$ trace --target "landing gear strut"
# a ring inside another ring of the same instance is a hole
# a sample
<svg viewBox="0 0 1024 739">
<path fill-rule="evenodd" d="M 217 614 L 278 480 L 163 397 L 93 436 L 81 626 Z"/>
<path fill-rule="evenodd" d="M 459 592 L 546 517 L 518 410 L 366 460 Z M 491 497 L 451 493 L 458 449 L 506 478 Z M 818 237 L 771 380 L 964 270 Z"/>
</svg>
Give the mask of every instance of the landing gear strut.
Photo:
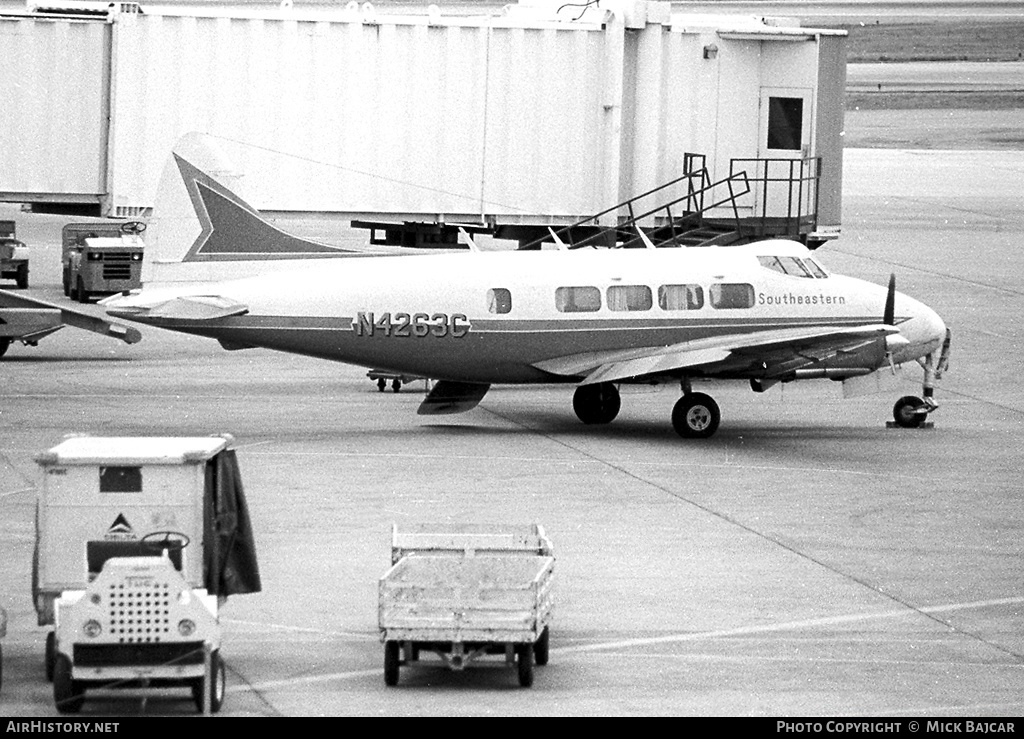
<svg viewBox="0 0 1024 739">
<path fill-rule="evenodd" d="M 584 385 L 577 387 L 573 399 L 573 407 L 579 419 L 586 424 L 608 424 L 617 416 L 621 406 L 621 398 L 617 387 L 612 382 L 589 385 Z"/>
<path fill-rule="evenodd" d="M 673 427 L 682 438 L 708 438 L 715 433 L 720 423 L 721 415 L 718 404 L 707 394 L 692 391 L 689 381 L 685 379 L 682 382 L 683 395 L 673 408 L 671 419 Z"/>
<path fill-rule="evenodd" d="M 923 398 L 912 396 L 901 397 L 894 406 L 893 413 L 895 425 L 904 428 L 918 428 L 925 422 L 929 414 L 939 408 L 938 404 L 934 399 L 934 382 L 941 377 L 948 365 L 951 337 L 951 333 L 947 328 L 947 335 L 940 352 L 933 352 L 925 357 L 921 364 L 924 370 L 924 375 L 922 391 Z"/>
</svg>

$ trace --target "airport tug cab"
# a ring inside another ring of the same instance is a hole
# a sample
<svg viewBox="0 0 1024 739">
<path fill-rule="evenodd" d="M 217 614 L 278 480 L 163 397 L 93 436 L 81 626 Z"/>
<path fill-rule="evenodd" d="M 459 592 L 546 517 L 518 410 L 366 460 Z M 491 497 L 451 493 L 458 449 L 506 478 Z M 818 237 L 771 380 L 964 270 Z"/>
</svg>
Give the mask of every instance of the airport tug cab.
<svg viewBox="0 0 1024 739">
<path fill-rule="evenodd" d="M 231 435 L 203 437 L 71 437 L 36 458 L 41 475 L 37 505 L 37 534 L 33 565 L 33 594 L 39 625 L 54 625 L 46 640 L 45 670 L 53 685 L 55 705 L 60 713 L 78 713 L 88 691 L 124 688 L 186 687 L 200 712 L 215 713 L 222 707 L 226 684 L 219 613 L 228 595 L 257 592 L 261 589 L 254 542 Z"/>
</svg>

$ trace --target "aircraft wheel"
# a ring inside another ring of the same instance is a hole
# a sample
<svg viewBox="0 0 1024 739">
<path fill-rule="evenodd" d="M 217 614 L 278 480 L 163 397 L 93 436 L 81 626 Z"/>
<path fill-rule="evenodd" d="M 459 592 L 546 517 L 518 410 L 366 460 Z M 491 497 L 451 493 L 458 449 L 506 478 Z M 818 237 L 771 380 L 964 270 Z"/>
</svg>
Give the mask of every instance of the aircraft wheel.
<svg viewBox="0 0 1024 739">
<path fill-rule="evenodd" d="M 53 687 L 55 706 L 60 713 L 71 714 L 79 712 L 84 702 L 84 688 L 81 682 L 72 680 L 72 667 L 70 659 L 66 655 L 58 654 L 55 662 Z"/>
<path fill-rule="evenodd" d="M 915 412 L 925 404 L 921 399 L 914 396 L 904 396 L 895 403 L 893 410 L 893 416 L 895 421 L 900 427 L 909 428 L 916 428 L 920 426 L 925 419 L 927 414 Z"/>
<path fill-rule="evenodd" d="M 226 692 L 226 672 L 223 660 L 219 654 L 219 649 L 211 652 L 211 679 L 208 687 L 205 678 L 199 678 L 192 681 L 190 686 L 195 704 L 199 712 L 203 711 L 204 690 L 206 692 L 209 703 L 209 709 L 211 714 L 220 712 Z"/>
<path fill-rule="evenodd" d="M 540 636 L 534 646 L 534 653 L 536 664 L 540 666 L 546 665 L 549 660 L 549 627 L 545 626 Z"/>
<path fill-rule="evenodd" d="M 720 409 L 716 402 L 709 396 L 703 393 L 690 393 L 683 396 L 674 406 L 672 414 L 672 424 L 677 433 L 684 438 L 708 438 L 715 433 L 720 423 Z"/>
<path fill-rule="evenodd" d="M 56 657 L 55 632 L 51 631 L 47 633 L 45 648 L 45 673 L 47 681 L 54 682 L 54 669 Z"/>
<path fill-rule="evenodd" d="M 5 337 L 0 337 L 0 357 L 4 356 L 8 349 L 10 345 L 10 339 Z"/>
<path fill-rule="evenodd" d="M 586 385 L 576 388 L 573 399 L 573 408 L 579 419 L 585 424 L 606 424 L 611 422 L 617 415 L 621 407 L 621 398 L 617 387 L 612 383 L 601 383 L 593 385 Z"/>
<path fill-rule="evenodd" d="M 533 683 L 534 647 L 532 643 L 518 644 L 516 647 L 518 674 L 519 684 L 523 687 L 531 687 Z"/>
<path fill-rule="evenodd" d="M 400 645 L 398 641 L 386 641 L 385 646 L 384 671 L 385 684 L 388 686 L 397 686 L 399 678 L 400 654 Z"/>
</svg>

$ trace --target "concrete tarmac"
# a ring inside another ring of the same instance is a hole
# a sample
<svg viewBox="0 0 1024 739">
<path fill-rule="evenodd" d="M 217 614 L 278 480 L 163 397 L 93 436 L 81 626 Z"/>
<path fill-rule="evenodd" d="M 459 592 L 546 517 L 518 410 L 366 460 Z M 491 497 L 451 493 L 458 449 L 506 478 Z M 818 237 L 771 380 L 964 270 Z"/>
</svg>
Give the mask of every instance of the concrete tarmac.
<svg viewBox="0 0 1024 739">
<path fill-rule="evenodd" d="M 380 394 L 362 369 L 261 350 L 225 352 L 213 341 L 144 328 L 144 341 L 134 346 L 68 328 L 32 347 L 12 346 L 0 366 L 0 603 L 9 615 L 0 716 L 57 716 L 43 669 L 44 628 L 37 626 L 30 593 L 37 455 L 73 432 L 109 435 L 235 435 L 259 551 L 264 592 L 230 599 L 222 615 L 229 690 L 220 716 L 486 715 L 934 717 L 1024 716 L 1024 510 L 1022 495 L 1024 308 L 1024 152 L 847 150 L 842 237 L 816 252 L 831 270 L 884 283 L 894 271 L 899 289 L 935 307 L 953 329 L 951 368 L 938 389 L 934 429 L 886 429 L 896 398 L 920 392 L 920 370 L 908 367 L 900 385 L 879 395 L 843 400 L 839 385 L 824 381 L 792 384 L 757 396 L 741 383 L 707 386 L 723 407 L 719 434 L 703 442 L 683 442 L 669 426 L 674 388 L 625 388 L 621 417 L 605 428 L 585 427 L 574 418 L 569 387 L 497 387 L 470 413 L 438 419 L 416 416 L 422 384 Z M 474 664 L 460 673 L 437 667 L 403 668 L 398 687 L 385 687 L 377 621 L 377 581 L 389 565 L 389 526 L 423 521 L 542 523 L 555 544 L 557 581 L 550 661 L 529 690 L 519 687 L 513 670 Z M 60 302 L 58 233 L 64 218 L 17 214 L 20 235 L 33 246 L 33 294 Z M 80 717 L 196 714 L 186 691 L 89 695 Z"/>
</svg>

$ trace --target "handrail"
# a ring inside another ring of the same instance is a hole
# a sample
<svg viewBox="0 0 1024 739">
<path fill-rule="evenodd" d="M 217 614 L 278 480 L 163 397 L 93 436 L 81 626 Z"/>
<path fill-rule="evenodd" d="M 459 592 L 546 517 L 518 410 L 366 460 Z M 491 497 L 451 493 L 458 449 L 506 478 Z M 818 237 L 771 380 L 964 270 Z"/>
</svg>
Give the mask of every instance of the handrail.
<svg viewBox="0 0 1024 739">
<path fill-rule="evenodd" d="M 558 237 L 569 233 L 569 248 L 580 248 L 600 240 L 610 232 L 618 232 L 664 210 L 673 234 L 670 240 L 677 244 L 676 221 L 697 215 L 702 222 L 704 212 L 726 204 L 731 204 L 738 231 L 740 222 L 736 199 L 751 192 L 749 180 L 745 172 L 735 173 L 717 182 L 706 184 L 711 180 L 705 167 L 696 172 L 689 172 L 669 182 L 599 213 L 553 232 Z M 633 203 L 678 183 L 684 180 L 688 181 L 687 193 L 652 209 L 636 215 L 633 211 Z M 596 233 L 577 241 L 572 238 L 573 231 L 623 207 L 627 209 L 630 217 L 613 225 L 603 227 Z M 705 207 L 703 196 L 720 185 L 727 185 L 729 190 L 728 196 Z M 701 208 L 696 211 L 689 211 L 679 219 L 673 219 L 671 208 L 681 202 L 694 203 L 699 201 Z M 544 242 L 549 237 L 541 237 L 521 246 L 519 250 L 528 250 Z M 735 192 L 734 182 L 743 181 L 743 192 Z M 703 184 L 697 188 L 693 187 L 695 177 Z"/>
</svg>

